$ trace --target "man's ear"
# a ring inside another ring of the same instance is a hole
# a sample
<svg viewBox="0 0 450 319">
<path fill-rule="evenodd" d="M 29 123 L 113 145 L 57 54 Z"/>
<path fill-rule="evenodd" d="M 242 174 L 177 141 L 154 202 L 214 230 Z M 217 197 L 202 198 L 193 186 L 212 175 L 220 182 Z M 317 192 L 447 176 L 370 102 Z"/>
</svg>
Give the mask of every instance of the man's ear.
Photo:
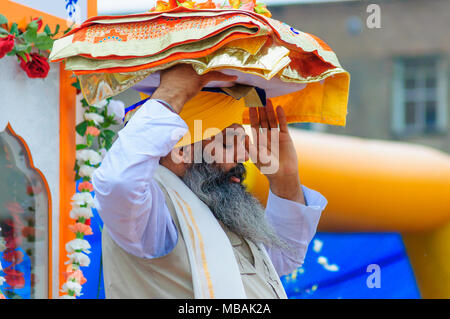
<svg viewBox="0 0 450 319">
<path fill-rule="evenodd" d="M 176 148 L 171 151 L 171 160 L 176 164 L 188 164 L 192 162 L 191 145 L 190 145 L 185 146 Z"/>
<path fill-rule="evenodd" d="M 183 152 L 182 147 L 177 147 L 179 148 L 174 148 L 170 153 L 170 157 L 171 161 L 175 164 L 180 164 L 184 163 L 183 156 Z"/>
<path fill-rule="evenodd" d="M 193 162 L 192 153 L 193 145 L 186 145 L 188 146 L 181 147 L 180 150 L 182 159 L 184 164 L 189 164 Z"/>
</svg>

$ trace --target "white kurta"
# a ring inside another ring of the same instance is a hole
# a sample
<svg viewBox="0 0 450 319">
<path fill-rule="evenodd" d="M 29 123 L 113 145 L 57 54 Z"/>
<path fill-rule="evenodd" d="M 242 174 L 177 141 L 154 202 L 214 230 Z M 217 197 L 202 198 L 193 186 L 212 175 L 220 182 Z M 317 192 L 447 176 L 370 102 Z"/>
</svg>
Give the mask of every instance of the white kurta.
<svg viewBox="0 0 450 319">
<path fill-rule="evenodd" d="M 155 258 L 164 256 L 173 250 L 177 242 L 177 231 L 165 201 L 165 196 L 153 176 L 161 157 L 166 156 L 188 130 L 187 126 L 178 114 L 172 112 L 155 100 L 149 100 L 140 108 L 128 123 L 119 133 L 117 139 L 106 155 L 101 165 L 95 172 L 92 179 L 95 193 L 94 203 L 110 235 L 119 246 L 129 253 L 141 258 Z M 269 222 L 281 237 L 295 247 L 297 257 L 288 255 L 276 249 L 268 249 L 268 253 L 279 275 L 286 275 L 302 265 L 309 244 L 315 234 L 321 213 L 327 204 L 327 200 L 319 193 L 302 185 L 306 205 L 281 198 L 270 192 L 266 207 L 266 216 Z"/>
</svg>

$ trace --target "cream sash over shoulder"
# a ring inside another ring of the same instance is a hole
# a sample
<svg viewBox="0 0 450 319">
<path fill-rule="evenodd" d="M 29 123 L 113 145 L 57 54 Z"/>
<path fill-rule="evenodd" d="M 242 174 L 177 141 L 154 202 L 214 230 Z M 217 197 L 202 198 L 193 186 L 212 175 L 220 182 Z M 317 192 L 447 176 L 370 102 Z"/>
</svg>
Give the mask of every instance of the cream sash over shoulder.
<svg viewBox="0 0 450 319">
<path fill-rule="evenodd" d="M 154 174 L 154 178 L 164 186 L 174 204 L 183 237 L 186 243 L 192 274 L 194 293 L 196 299 L 216 298 L 221 299 L 239 299 L 246 298 L 246 296 L 239 269 L 230 241 L 219 223 L 206 204 L 201 201 L 184 183 L 181 179 L 165 167 L 160 165 Z"/>
</svg>

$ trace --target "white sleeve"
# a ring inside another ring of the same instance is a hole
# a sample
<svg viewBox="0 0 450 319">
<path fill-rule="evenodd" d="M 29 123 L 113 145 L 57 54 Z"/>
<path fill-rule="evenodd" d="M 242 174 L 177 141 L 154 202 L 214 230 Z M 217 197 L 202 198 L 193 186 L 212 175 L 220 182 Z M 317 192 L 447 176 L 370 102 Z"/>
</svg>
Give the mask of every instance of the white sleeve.
<svg viewBox="0 0 450 319">
<path fill-rule="evenodd" d="M 304 186 L 302 188 L 306 205 L 278 197 L 270 191 L 266 207 L 266 215 L 268 222 L 272 225 L 279 236 L 293 247 L 293 251 L 289 252 L 284 252 L 275 248 L 267 248 L 268 253 L 276 270 L 280 276 L 289 274 L 303 264 L 308 246 L 315 234 L 321 215 L 327 204 L 327 200 L 319 193 Z"/>
<path fill-rule="evenodd" d="M 101 165 L 94 173 L 92 179 L 95 193 L 94 202 L 108 232 L 118 245 L 128 252 L 139 257 L 148 258 L 159 257 L 168 253 L 174 248 L 177 240 L 177 231 L 165 202 L 164 195 L 153 177 L 154 172 L 158 165 L 160 158 L 168 154 L 188 129 L 186 124 L 179 115 L 170 111 L 160 103 L 154 100 L 149 100 L 139 109 L 124 128 L 118 133 L 118 137 L 106 155 Z"/>
</svg>

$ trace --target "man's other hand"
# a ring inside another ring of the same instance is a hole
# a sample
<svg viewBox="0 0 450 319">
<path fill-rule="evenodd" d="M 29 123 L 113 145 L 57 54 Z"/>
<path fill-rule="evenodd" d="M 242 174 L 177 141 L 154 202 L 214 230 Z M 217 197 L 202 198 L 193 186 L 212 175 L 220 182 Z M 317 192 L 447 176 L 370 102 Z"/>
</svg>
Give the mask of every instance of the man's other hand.
<svg viewBox="0 0 450 319">
<path fill-rule="evenodd" d="M 160 85 L 151 98 L 163 100 L 171 105 L 177 113 L 180 113 L 184 105 L 201 91 L 204 86 L 213 81 L 230 82 L 235 81 L 238 77 L 226 75 L 220 72 L 216 71 L 209 72 L 203 75 L 198 75 L 191 65 L 187 64 L 180 64 L 160 72 Z"/>
</svg>

